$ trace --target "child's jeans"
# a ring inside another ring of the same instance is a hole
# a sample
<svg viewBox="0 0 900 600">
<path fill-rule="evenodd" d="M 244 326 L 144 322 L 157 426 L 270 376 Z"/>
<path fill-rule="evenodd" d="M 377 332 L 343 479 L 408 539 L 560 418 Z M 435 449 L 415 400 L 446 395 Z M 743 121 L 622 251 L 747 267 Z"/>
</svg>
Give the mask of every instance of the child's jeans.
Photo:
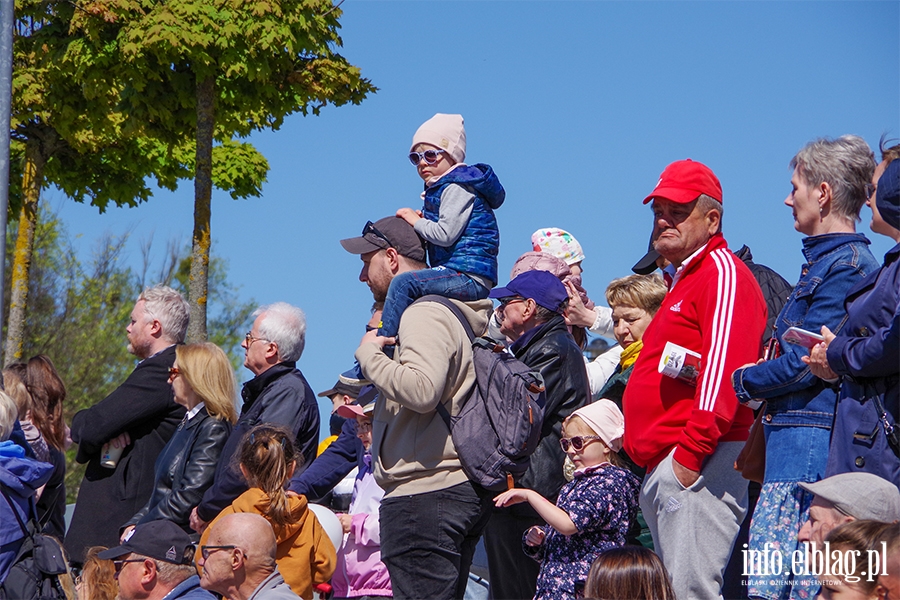
<svg viewBox="0 0 900 600">
<path fill-rule="evenodd" d="M 404 310 L 418 298 L 431 294 L 435 294 L 462 301 L 473 301 L 487 298 L 490 290 L 467 275 L 444 267 L 426 269 L 404 272 L 394 277 L 390 284 L 383 311 L 382 322 L 378 335 L 386 337 L 392 337 L 398 335 L 400 319 Z"/>
</svg>

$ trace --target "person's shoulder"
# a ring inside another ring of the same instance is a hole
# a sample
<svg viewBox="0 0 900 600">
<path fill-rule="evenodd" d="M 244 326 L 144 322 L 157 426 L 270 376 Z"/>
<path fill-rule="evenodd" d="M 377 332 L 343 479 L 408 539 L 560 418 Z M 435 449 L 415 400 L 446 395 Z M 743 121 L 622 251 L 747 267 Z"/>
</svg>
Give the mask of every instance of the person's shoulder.
<svg viewBox="0 0 900 600">
<path fill-rule="evenodd" d="M 401 318 L 401 325 L 414 326 L 413 331 L 419 331 L 419 325 L 434 321 L 450 324 L 458 322 L 458 318 L 450 308 L 439 301 L 426 300 L 413 303 L 404 312 Z M 486 331 L 493 305 L 492 301 L 488 299 L 465 302 L 448 298 L 447 300 L 457 307 L 469 324 L 476 336 L 480 336 Z M 421 332 L 425 334 L 433 333 L 426 330 Z"/>
</svg>

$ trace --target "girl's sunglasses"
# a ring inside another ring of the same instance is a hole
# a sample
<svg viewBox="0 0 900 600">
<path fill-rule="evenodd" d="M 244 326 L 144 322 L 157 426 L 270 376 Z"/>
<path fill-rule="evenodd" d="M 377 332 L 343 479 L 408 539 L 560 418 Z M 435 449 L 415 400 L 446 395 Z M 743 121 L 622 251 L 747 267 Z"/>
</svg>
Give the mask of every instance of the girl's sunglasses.
<svg viewBox="0 0 900 600">
<path fill-rule="evenodd" d="M 423 152 L 410 152 L 409 157 L 410 162 L 416 167 L 420 161 L 424 159 L 425 163 L 429 165 L 434 165 L 440 158 L 440 156 L 445 150 L 427 150 Z"/>
<path fill-rule="evenodd" d="M 600 436 L 576 436 L 569 438 L 560 438 L 560 445 L 563 451 L 567 452 L 570 445 L 578 452 L 582 451 L 585 446 L 592 441 L 600 440 Z"/>
</svg>

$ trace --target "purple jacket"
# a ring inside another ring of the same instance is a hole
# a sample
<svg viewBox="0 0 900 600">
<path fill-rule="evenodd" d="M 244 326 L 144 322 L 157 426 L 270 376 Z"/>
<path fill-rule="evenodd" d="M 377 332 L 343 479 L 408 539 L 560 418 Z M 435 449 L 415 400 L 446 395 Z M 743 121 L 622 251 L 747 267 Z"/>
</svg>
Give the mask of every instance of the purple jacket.
<svg viewBox="0 0 900 600">
<path fill-rule="evenodd" d="M 331 581 L 335 597 L 392 596 L 390 578 L 386 567 L 380 558 L 380 542 L 379 509 L 384 492 L 376 483 L 372 472 L 371 455 L 367 452 L 359 461 L 359 469 L 349 510 L 352 520 L 350 532 L 345 534 L 340 548 L 337 554 L 337 566 Z"/>
</svg>

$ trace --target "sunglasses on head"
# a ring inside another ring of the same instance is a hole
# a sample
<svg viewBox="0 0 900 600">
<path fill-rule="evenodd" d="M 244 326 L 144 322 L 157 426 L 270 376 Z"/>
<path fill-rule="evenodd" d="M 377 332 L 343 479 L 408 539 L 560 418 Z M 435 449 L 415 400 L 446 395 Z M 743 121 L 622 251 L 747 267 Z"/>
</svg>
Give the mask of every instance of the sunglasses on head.
<svg viewBox="0 0 900 600">
<path fill-rule="evenodd" d="M 362 233 L 363 238 L 368 234 L 370 234 L 381 240 L 387 244 L 386 248 L 393 247 L 393 244 L 389 238 L 379 230 L 375 226 L 371 221 L 367 221 L 366 225 L 364 227 Z"/>
<path fill-rule="evenodd" d="M 440 159 L 440 155 L 446 151 L 434 149 L 436 150 L 427 150 L 423 152 L 410 152 L 409 157 L 410 162 L 416 167 L 422 159 L 426 164 L 431 165 L 435 164 Z"/>
<path fill-rule="evenodd" d="M 598 436 L 574 436 L 570 438 L 560 438 L 560 445 L 563 451 L 567 452 L 570 445 L 578 452 L 582 451 L 585 446 L 592 441 L 596 441 L 602 439 Z"/>
</svg>

